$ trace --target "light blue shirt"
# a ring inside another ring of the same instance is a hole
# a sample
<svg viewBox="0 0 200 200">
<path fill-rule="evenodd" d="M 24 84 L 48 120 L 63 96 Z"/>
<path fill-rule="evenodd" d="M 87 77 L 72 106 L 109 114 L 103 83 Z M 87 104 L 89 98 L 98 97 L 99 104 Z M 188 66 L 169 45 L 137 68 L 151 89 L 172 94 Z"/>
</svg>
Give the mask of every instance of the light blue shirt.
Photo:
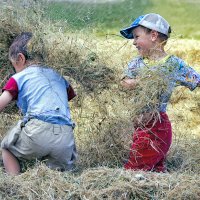
<svg viewBox="0 0 200 200">
<path fill-rule="evenodd" d="M 18 91 L 18 96 L 17 105 L 21 110 L 24 116 L 24 122 L 31 118 L 35 118 L 47 122 L 55 124 L 60 124 L 72 126 L 73 124 L 70 115 L 70 111 L 68 101 L 67 89 L 69 86 L 68 82 L 60 75 L 50 68 L 38 66 L 37 65 L 33 65 L 26 68 L 22 71 L 12 76 L 17 81 Z"/>
</svg>

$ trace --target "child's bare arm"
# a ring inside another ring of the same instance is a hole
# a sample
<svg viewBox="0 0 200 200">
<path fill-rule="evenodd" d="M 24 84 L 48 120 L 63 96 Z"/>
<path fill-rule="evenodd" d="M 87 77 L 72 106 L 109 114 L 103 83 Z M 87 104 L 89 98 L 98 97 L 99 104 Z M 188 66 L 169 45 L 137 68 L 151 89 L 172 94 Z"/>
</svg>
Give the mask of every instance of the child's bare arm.
<svg viewBox="0 0 200 200">
<path fill-rule="evenodd" d="M 4 91 L 0 97 L 0 111 L 1 111 L 11 102 L 13 98 L 11 94 L 9 93 L 11 92 L 5 91 Z"/>
<path fill-rule="evenodd" d="M 139 80 L 138 79 L 134 79 L 126 78 L 122 80 L 121 83 L 122 86 L 127 89 L 134 89 L 137 85 Z"/>
</svg>

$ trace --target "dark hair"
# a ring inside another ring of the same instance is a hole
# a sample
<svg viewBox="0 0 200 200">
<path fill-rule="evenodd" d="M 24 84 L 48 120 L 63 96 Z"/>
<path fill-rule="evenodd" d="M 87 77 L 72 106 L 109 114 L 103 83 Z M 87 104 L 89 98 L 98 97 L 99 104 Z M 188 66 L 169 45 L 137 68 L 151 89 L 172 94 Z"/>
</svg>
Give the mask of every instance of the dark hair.
<svg viewBox="0 0 200 200">
<path fill-rule="evenodd" d="M 12 60 L 17 60 L 18 54 L 21 53 L 25 56 L 26 60 L 29 59 L 29 54 L 27 49 L 27 45 L 30 39 L 32 38 L 33 34 L 30 32 L 23 32 L 19 35 L 18 35 L 12 43 L 9 49 L 9 59 Z"/>
</svg>

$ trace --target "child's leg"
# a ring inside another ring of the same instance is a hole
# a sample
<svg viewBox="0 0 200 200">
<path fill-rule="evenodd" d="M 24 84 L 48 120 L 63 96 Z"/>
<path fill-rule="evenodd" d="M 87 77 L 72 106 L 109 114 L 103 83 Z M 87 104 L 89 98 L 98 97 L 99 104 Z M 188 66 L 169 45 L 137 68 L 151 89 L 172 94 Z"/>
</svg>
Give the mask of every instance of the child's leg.
<svg viewBox="0 0 200 200">
<path fill-rule="evenodd" d="M 156 165 L 163 156 L 161 152 L 158 151 L 154 145 L 154 143 L 149 136 L 149 134 L 142 131 L 140 131 L 141 133 L 138 132 L 137 134 L 140 135 L 138 138 L 134 138 L 133 141 L 131 148 L 128 162 L 124 165 L 125 169 L 141 170 L 148 171 L 153 170 L 155 165 Z"/>
<path fill-rule="evenodd" d="M 166 172 L 167 170 L 165 166 L 165 157 L 163 157 L 156 165 L 154 168 L 154 171 L 157 172 Z"/>
<path fill-rule="evenodd" d="M 5 169 L 8 174 L 13 175 L 18 175 L 20 172 L 20 166 L 18 161 L 16 157 L 9 151 L 5 149 L 2 149 L 2 156 Z"/>
<path fill-rule="evenodd" d="M 125 169 L 142 170 L 154 170 L 160 172 L 165 172 L 164 162 L 167 153 L 171 144 L 171 140 L 172 134 L 171 125 L 168 118 L 166 114 L 164 113 L 165 114 L 161 114 L 162 119 L 160 123 L 159 120 L 152 128 L 148 128 L 140 129 L 136 130 L 136 131 L 133 136 L 133 143 L 131 147 L 131 150 L 128 162 L 124 165 Z"/>
</svg>

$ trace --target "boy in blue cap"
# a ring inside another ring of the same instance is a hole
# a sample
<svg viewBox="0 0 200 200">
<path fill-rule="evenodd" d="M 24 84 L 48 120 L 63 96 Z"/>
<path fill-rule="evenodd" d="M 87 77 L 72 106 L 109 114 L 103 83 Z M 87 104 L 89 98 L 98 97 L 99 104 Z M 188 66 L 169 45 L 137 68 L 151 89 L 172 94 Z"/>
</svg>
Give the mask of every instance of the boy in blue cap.
<svg viewBox="0 0 200 200">
<path fill-rule="evenodd" d="M 133 39 L 133 43 L 138 50 L 139 56 L 135 58 L 129 63 L 123 79 L 120 84 L 127 89 L 134 89 L 140 81 L 140 79 L 138 71 L 149 67 L 151 66 L 147 63 L 154 63 L 154 66 L 164 66 L 164 70 L 163 71 L 168 78 L 168 86 L 166 91 L 163 91 L 159 98 L 160 104 L 159 102 L 158 111 L 160 116 L 160 120 L 150 119 L 144 122 L 145 126 L 141 127 L 140 125 L 135 126 L 135 131 L 133 135 L 133 141 L 128 161 L 124 164 L 125 169 L 142 170 L 162 172 L 166 171 L 164 163 L 172 141 L 172 131 L 171 124 L 166 113 L 167 104 L 175 87 L 179 85 L 185 86 L 192 90 L 193 90 L 200 85 L 200 74 L 190 67 L 181 59 L 172 55 L 167 55 L 164 49 L 165 44 L 170 36 L 171 30 L 169 23 L 161 16 L 154 13 L 144 15 L 140 16 L 127 28 L 120 31 L 123 36 L 128 39 Z M 147 116 L 151 116 L 151 110 L 148 110 L 148 113 L 142 113 Z M 155 71 L 155 67 L 151 68 Z"/>
<path fill-rule="evenodd" d="M 19 160 L 45 159 L 48 166 L 53 169 L 66 170 L 71 168 L 76 158 L 76 151 L 73 130 L 74 124 L 71 119 L 68 101 L 76 96 L 72 87 L 63 77 L 52 69 L 41 64 L 42 58 L 42 54 L 30 47 L 34 45 L 32 32 L 23 32 L 14 40 L 9 49 L 9 58 L 17 73 L 11 77 L 3 88 L 3 92 L 0 98 L 0 111 L 8 105 L 13 100 L 17 100 L 17 104 L 23 115 L 23 120 L 21 120 L 10 130 L 1 143 L 3 162 L 7 173 L 14 175 L 20 174 L 20 167 Z"/>
</svg>

